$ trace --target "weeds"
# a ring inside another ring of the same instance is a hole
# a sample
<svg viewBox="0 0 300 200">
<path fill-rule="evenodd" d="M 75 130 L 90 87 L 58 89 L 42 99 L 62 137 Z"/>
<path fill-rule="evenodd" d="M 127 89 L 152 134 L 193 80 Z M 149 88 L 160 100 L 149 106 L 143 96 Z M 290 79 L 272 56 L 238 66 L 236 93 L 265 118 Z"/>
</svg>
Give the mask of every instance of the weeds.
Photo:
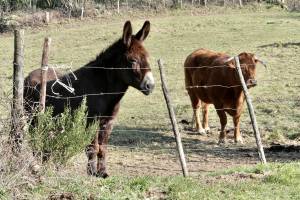
<svg viewBox="0 0 300 200">
<path fill-rule="evenodd" d="M 41 113 L 37 114 L 37 125 L 33 127 L 29 130 L 29 140 L 35 154 L 45 160 L 51 159 L 56 163 L 60 164 L 64 164 L 73 156 L 83 151 L 86 145 L 90 143 L 92 138 L 96 132 L 96 128 L 95 123 L 87 128 L 86 111 L 87 108 L 84 102 L 77 110 L 73 112 L 68 108 L 58 117 L 52 117 L 53 110 L 52 108 L 48 108 L 45 113 Z"/>
</svg>

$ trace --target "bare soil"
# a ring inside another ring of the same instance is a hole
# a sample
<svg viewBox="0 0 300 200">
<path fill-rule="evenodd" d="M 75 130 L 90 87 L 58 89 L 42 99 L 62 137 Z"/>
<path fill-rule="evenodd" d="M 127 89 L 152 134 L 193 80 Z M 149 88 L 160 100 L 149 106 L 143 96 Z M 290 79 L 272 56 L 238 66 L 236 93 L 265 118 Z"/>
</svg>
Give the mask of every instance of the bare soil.
<svg viewBox="0 0 300 200">
<path fill-rule="evenodd" d="M 139 144 L 139 138 L 129 135 L 131 134 L 119 136 L 120 133 L 113 132 L 108 150 L 108 161 L 107 165 L 109 174 L 115 176 L 166 176 L 181 175 L 181 168 L 175 144 L 176 144 L 172 132 L 162 133 L 156 133 L 140 132 L 138 136 L 143 138 L 143 144 Z M 216 127 L 211 130 L 212 133 L 206 136 L 199 135 L 190 131 L 186 131 L 182 130 L 182 139 L 188 167 L 190 175 L 195 177 L 199 177 L 205 173 L 210 172 L 214 172 L 240 166 L 249 166 L 254 165 L 260 162 L 258 155 L 254 136 L 249 133 L 242 133 L 244 138 L 244 144 L 235 144 L 233 140 L 233 131 L 229 131 L 227 135 L 227 143 L 222 145 L 217 145 L 219 132 Z M 278 147 L 279 144 L 264 144 L 265 148 L 265 154 L 268 162 L 287 162 L 300 160 L 300 155 L 298 150 L 299 144 L 294 143 L 294 146 L 286 146 Z M 67 168 L 68 171 L 73 170 L 82 175 L 86 175 L 86 164 L 87 160 L 84 154 L 82 154 L 73 160 Z M 232 178 L 236 176 L 240 178 L 241 174 L 235 174 Z M 244 178 L 254 178 L 249 176 Z"/>
</svg>

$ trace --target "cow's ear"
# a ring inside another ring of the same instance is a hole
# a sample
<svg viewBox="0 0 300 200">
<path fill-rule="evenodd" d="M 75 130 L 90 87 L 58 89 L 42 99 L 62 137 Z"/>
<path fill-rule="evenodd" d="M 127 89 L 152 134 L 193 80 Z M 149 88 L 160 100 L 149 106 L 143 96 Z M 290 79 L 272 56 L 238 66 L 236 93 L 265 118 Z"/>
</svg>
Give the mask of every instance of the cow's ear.
<svg viewBox="0 0 300 200">
<path fill-rule="evenodd" d="M 267 66 L 266 62 L 260 59 L 256 56 L 254 56 L 254 59 L 255 63 L 261 63 L 266 69 L 267 67 Z"/>
<path fill-rule="evenodd" d="M 135 35 L 135 38 L 141 41 L 144 41 L 147 37 L 150 31 L 150 23 L 149 21 L 145 21 L 144 25 L 143 26 L 139 32 Z"/>
<path fill-rule="evenodd" d="M 132 26 L 130 21 L 126 21 L 124 25 L 123 32 L 123 34 L 122 39 L 124 44 L 128 47 L 130 46 L 132 39 Z"/>
</svg>

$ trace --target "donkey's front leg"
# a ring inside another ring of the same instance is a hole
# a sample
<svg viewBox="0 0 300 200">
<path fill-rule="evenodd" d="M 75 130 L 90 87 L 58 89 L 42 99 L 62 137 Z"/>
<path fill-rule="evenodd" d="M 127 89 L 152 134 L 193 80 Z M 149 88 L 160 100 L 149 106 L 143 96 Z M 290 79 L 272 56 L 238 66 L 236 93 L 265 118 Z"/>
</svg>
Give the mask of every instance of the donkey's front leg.
<svg viewBox="0 0 300 200">
<path fill-rule="evenodd" d="M 112 111 L 111 116 L 107 117 L 103 117 L 99 119 L 99 128 L 100 128 L 97 132 L 95 138 L 91 144 L 87 146 L 87 154 L 88 160 L 87 171 L 89 175 L 106 178 L 108 175 L 106 171 L 106 157 L 108 141 L 111 132 L 113 127 L 113 122 L 118 112 L 120 103 L 116 104 Z"/>
<path fill-rule="evenodd" d="M 88 175 L 96 176 L 98 171 L 97 170 L 97 156 L 99 152 L 98 135 L 97 133 L 94 139 L 91 144 L 86 147 L 86 153 L 88 160 L 87 167 L 87 171 Z"/>
<path fill-rule="evenodd" d="M 106 178 L 108 175 L 106 171 L 106 156 L 108 140 L 110 134 L 112 129 L 112 124 L 113 120 L 111 119 L 107 119 L 109 120 L 101 120 L 100 125 L 100 130 L 98 130 L 96 135 L 92 143 L 86 147 L 86 154 L 88 158 L 87 171 L 88 174 L 94 176 Z"/>
<path fill-rule="evenodd" d="M 112 118 L 111 120 L 110 118 L 102 127 L 101 125 L 101 129 L 98 134 L 98 140 L 99 150 L 97 156 L 97 174 L 96 176 L 105 178 L 109 176 L 108 175 L 106 171 L 106 155 L 107 151 L 108 139 L 112 130 L 113 122 Z"/>
</svg>

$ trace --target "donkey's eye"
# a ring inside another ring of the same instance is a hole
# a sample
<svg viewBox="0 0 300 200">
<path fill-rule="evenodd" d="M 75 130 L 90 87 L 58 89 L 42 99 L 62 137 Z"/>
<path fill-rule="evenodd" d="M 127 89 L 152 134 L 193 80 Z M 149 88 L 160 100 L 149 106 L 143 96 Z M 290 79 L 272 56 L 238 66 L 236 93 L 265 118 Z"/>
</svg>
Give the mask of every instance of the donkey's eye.
<svg viewBox="0 0 300 200">
<path fill-rule="evenodd" d="M 132 64 L 136 64 L 137 62 L 137 60 L 135 59 L 131 59 L 128 61 Z"/>
</svg>

